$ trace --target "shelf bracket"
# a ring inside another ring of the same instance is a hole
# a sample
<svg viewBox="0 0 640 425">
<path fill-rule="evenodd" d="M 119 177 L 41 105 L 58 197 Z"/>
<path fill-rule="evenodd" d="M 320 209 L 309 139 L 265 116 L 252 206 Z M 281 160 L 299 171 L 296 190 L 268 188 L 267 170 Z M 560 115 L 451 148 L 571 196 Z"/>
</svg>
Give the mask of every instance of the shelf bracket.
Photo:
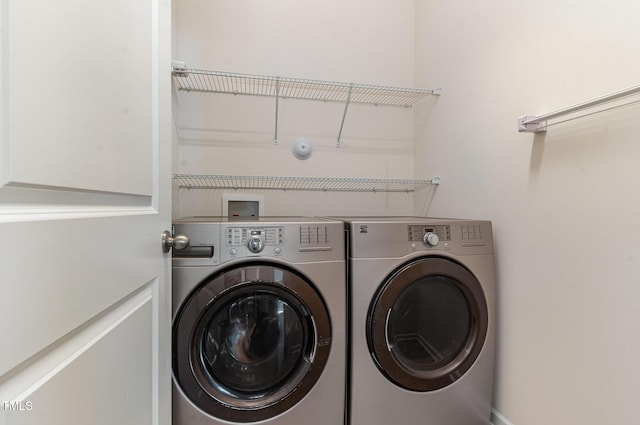
<svg viewBox="0 0 640 425">
<path fill-rule="evenodd" d="M 172 74 L 177 77 L 180 77 L 185 78 L 189 77 L 189 73 L 186 70 L 186 66 L 185 62 L 174 60 L 172 60 Z"/>
<path fill-rule="evenodd" d="M 535 133 L 546 132 L 547 128 L 547 120 L 539 121 L 537 116 L 532 116 L 528 115 L 526 116 L 522 116 L 518 118 L 518 132 L 531 132 Z"/>
<path fill-rule="evenodd" d="M 278 145 L 278 117 L 279 101 L 280 77 L 276 77 L 275 96 L 275 124 L 274 145 Z"/>
<path fill-rule="evenodd" d="M 341 147 L 340 142 L 342 132 L 349 104 L 350 104 L 351 96 L 353 87 L 353 83 L 350 83 L 349 85 L 347 97 L 340 127 L 337 139 L 336 148 L 340 148 Z"/>
</svg>

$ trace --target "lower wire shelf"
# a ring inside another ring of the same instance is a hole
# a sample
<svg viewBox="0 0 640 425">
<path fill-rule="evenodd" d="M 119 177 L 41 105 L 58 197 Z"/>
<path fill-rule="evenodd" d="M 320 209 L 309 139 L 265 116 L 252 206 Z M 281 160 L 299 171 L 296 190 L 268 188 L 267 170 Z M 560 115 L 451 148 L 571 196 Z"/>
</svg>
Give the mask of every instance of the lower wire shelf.
<svg viewBox="0 0 640 425">
<path fill-rule="evenodd" d="M 250 176 L 175 174 L 173 179 L 181 189 L 224 189 L 281 190 L 312 191 L 363 192 L 414 192 L 428 186 L 440 184 L 441 180 L 439 176 L 431 179 L 416 180 L 412 179 L 349 178 L 335 177 L 304 177 L 282 176 Z"/>
</svg>

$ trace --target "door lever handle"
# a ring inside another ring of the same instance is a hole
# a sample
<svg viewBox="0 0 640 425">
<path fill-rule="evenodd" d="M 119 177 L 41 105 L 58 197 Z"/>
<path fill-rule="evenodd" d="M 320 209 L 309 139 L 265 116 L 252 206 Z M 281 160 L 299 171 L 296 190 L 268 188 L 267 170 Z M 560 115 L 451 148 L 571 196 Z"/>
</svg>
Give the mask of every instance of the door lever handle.
<svg viewBox="0 0 640 425">
<path fill-rule="evenodd" d="M 190 245 L 190 240 L 188 236 L 184 235 L 180 235 L 174 236 L 167 230 L 165 230 L 162 235 L 162 249 L 165 254 L 170 251 L 172 247 L 177 250 L 181 250 L 186 248 Z"/>
</svg>

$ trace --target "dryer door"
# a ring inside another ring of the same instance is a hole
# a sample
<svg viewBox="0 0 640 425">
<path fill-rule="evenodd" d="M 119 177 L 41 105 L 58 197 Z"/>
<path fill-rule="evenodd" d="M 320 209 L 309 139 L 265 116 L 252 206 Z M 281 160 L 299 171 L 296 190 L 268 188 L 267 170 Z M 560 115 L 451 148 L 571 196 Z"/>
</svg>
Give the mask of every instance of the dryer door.
<svg viewBox="0 0 640 425">
<path fill-rule="evenodd" d="M 261 264 L 235 268 L 215 275 L 201 286 L 184 304 L 174 322 L 173 343 L 173 358 L 174 378 L 188 399 L 201 410 L 216 418 L 234 422 L 254 422 L 271 418 L 292 407 L 308 393 L 319 378 L 328 359 L 331 340 L 331 330 L 329 314 L 323 301 L 310 282 L 297 273 L 276 265 Z"/>
<path fill-rule="evenodd" d="M 377 366 L 386 377 L 397 385 L 413 391 L 430 391 L 442 388 L 462 377 L 475 361 L 481 350 L 487 333 L 488 315 L 486 300 L 481 285 L 474 275 L 461 265 L 449 259 L 436 257 L 428 257 L 415 260 L 399 268 L 387 278 L 378 291 L 370 307 L 367 322 L 367 338 L 370 351 Z"/>
</svg>

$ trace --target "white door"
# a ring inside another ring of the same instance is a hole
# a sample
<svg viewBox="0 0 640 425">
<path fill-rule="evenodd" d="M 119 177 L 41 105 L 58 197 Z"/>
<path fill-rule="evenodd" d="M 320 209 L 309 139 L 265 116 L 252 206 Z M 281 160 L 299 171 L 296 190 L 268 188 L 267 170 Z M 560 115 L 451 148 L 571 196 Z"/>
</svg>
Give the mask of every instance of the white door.
<svg viewBox="0 0 640 425">
<path fill-rule="evenodd" d="M 0 239 L 0 424 L 82 425 L 170 424 L 170 256 L 160 250 L 161 231 L 170 227 L 170 0 L 0 0 Z"/>
</svg>

